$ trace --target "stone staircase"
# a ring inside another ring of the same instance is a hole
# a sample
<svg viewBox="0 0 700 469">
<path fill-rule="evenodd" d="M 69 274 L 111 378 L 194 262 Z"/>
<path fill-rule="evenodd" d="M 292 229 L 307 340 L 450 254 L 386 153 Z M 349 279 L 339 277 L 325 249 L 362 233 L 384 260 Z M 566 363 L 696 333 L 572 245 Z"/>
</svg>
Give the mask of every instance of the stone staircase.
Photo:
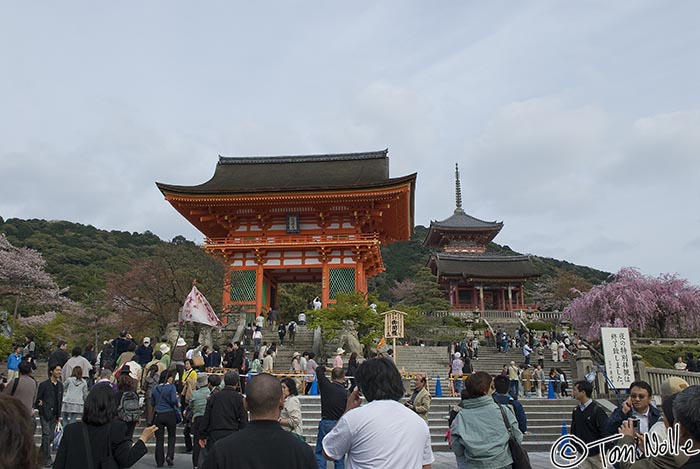
<svg viewBox="0 0 700 469">
<path fill-rule="evenodd" d="M 549 451 L 551 445 L 561 434 L 562 422 L 566 422 L 568 428 L 575 403 L 572 399 L 560 399 L 556 400 L 542 399 L 521 399 L 528 419 L 528 433 L 524 439 L 525 448 L 529 451 Z M 456 398 L 433 398 L 429 415 L 429 426 L 431 435 L 433 451 L 438 452 L 450 451 L 444 436 L 448 429 L 448 417 L 450 409 L 460 401 Z M 320 398 L 316 396 L 301 396 L 304 434 L 309 444 L 315 444 L 318 424 L 320 417 Z"/>
<path fill-rule="evenodd" d="M 302 353 L 305 351 L 311 351 L 313 343 L 313 329 L 297 325 L 296 334 L 294 345 L 290 345 L 288 332 L 284 339 L 284 343 L 280 345 L 279 337 L 276 329 L 263 329 L 263 341 L 269 345 L 273 342 L 277 343 L 277 355 L 274 362 L 274 370 L 289 370 L 291 367 L 291 360 L 294 352 Z M 251 351 L 248 356 L 252 361 L 252 344 L 249 348 Z"/>
</svg>

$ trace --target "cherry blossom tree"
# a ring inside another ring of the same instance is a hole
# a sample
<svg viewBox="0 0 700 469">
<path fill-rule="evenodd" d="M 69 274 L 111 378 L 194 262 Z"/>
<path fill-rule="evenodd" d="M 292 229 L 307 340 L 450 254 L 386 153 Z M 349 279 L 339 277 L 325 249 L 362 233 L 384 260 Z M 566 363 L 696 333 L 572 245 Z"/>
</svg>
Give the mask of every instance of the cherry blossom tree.
<svg viewBox="0 0 700 469">
<path fill-rule="evenodd" d="M 73 303 L 62 296 L 66 289 L 60 289 L 51 276 L 45 270 L 46 263 L 41 254 L 33 249 L 15 247 L 6 239 L 5 235 L 0 233 L 0 296 L 10 295 L 15 297 L 14 317 L 17 317 L 18 308 L 21 300 L 34 304 L 45 306 L 55 306 L 70 307 Z"/>
<path fill-rule="evenodd" d="M 192 280 L 197 279 L 199 289 L 207 296 L 215 311 L 221 310 L 221 296 L 224 268 L 222 262 L 202 252 L 200 248 L 190 242 L 180 242 L 177 237 L 172 243 L 158 249 L 156 257 L 141 259 L 133 259 L 130 264 L 130 270 L 123 274 L 111 274 L 107 280 L 107 296 L 110 300 L 110 308 L 114 309 L 123 323 L 128 323 L 131 330 L 157 330 L 159 334 L 165 332 L 168 323 L 177 321 L 179 311 L 192 286 Z"/>
<path fill-rule="evenodd" d="M 647 277 L 634 268 L 623 268 L 608 281 L 594 287 L 586 293 L 580 293 L 564 311 L 562 318 L 570 320 L 579 333 L 590 340 L 600 338 L 600 327 L 629 327 L 630 331 L 638 335 L 656 337 L 686 337 L 700 332 L 700 288 L 675 275 L 665 274 L 658 277 Z"/>
</svg>

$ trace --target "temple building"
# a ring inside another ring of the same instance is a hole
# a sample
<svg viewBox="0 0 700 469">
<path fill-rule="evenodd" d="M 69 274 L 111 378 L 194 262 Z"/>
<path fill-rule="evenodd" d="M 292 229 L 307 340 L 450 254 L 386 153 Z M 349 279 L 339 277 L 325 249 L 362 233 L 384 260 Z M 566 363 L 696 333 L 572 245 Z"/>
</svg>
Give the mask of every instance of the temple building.
<svg viewBox="0 0 700 469">
<path fill-rule="evenodd" d="M 277 288 L 282 283 L 319 283 L 322 291 L 321 300 L 323 308 L 334 302 L 338 292 L 367 291 L 367 279 L 385 270 L 379 248 L 384 243 L 409 239 L 414 225 L 414 198 L 416 174 L 390 179 L 388 150 L 374 152 L 318 155 L 262 157 L 220 157 L 213 177 L 202 185 L 182 186 L 156 183 L 168 202 L 205 236 L 205 251 L 223 259 L 227 267 L 222 301 L 224 312 L 240 311 L 252 314 L 265 313 L 277 305 Z"/>
<path fill-rule="evenodd" d="M 503 223 L 483 221 L 467 214 L 463 210 L 458 166 L 456 165 L 455 177 L 456 207 L 451 217 L 441 221 L 431 221 L 430 227 L 423 244 L 433 250 L 428 265 L 438 282 L 445 290 L 453 310 L 489 310 L 512 311 L 525 310 L 529 308 L 525 303 L 524 287 L 525 281 L 541 276 L 529 256 L 499 254 L 487 252 L 487 246 L 498 234 L 503 227 Z"/>
</svg>

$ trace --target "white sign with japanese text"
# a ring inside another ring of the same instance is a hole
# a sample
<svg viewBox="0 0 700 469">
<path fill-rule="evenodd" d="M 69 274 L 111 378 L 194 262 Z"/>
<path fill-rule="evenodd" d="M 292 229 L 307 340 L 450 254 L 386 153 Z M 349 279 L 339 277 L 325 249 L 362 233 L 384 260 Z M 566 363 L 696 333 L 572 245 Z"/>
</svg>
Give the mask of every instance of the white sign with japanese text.
<svg viewBox="0 0 700 469">
<path fill-rule="evenodd" d="M 621 389 L 627 389 L 634 380 L 634 373 L 630 341 L 628 328 L 603 327 L 601 330 L 601 335 L 607 375 L 616 388 Z"/>
</svg>

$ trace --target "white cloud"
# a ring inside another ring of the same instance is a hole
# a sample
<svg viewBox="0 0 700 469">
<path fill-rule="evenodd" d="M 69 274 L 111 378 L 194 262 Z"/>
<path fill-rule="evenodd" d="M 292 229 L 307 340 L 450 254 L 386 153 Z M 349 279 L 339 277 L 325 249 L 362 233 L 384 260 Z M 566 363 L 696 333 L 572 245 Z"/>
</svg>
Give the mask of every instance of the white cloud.
<svg viewBox="0 0 700 469">
<path fill-rule="evenodd" d="M 348 152 L 389 148 L 393 177 L 418 172 L 416 223 L 449 217 L 454 207 L 454 162 L 460 163 L 465 210 L 478 218 L 504 220 L 505 228 L 496 240 L 522 252 L 546 255 L 609 270 L 632 264 L 651 274 L 674 270 L 700 284 L 700 268 L 694 264 L 700 221 L 697 214 L 700 137 L 700 71 L 696 56 L 700 46 L 699 5 L 680 1 L 672 9 L 662 2 L 648 0 L 626 4 L 590 3 L 577 4 L 488 2 L 430 5 L 420 2 L 285 5 L 213 3 L 195 7 L 185 2 L 154 3 L 136 8 L 125 3 L 105 13 L 81 4 L 65 6 L 14 4 L 0 20 L 0 51 L 7 71 L 0 75 L 0 142 L 0 215 L 27 218 L 67 219 L 107 229 L 150 230 L 168 240 L 178 234 L 202 238 L 162 197 L 153 182 L 192 185 L 209 180 L 220 154 L 232 156 Z"/>
</svg>

